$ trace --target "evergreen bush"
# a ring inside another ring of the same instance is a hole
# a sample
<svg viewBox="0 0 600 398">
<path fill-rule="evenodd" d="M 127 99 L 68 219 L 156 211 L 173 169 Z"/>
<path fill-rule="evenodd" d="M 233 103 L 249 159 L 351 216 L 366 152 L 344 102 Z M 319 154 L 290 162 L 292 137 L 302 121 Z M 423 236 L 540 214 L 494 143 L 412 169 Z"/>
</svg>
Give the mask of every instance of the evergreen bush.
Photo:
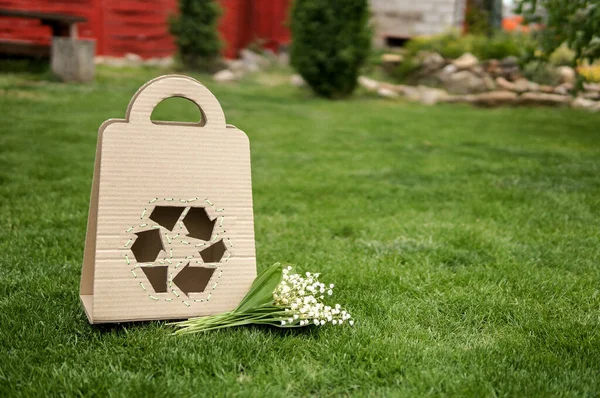
<svg viewBox="0 0 600 398">
<path fill-rule="evenodd" d="M 291 57 L 291 64 L 318 95 L 333 99 L 349 96 L 357 86 L 357 78 L 360 70 L 369 55 L 372 31 L 369 26 L 369 14 L 368 0 L 295 0 L 291 14 L 291 30 L 292 34 Z"/>
<path fill-rule="evenodd" d="M 216 0 L 179 0 L 179 15 L 175 16 L 170 19 L 170 31 L 176 38 L 176 42 L 181 60 L 185 67 L 194 70 L 213 71 L 218 67 L 220 59 L 221 42 L 217 28 L 218 20 L 221 14 L 221 9 Z"/>
</svg>

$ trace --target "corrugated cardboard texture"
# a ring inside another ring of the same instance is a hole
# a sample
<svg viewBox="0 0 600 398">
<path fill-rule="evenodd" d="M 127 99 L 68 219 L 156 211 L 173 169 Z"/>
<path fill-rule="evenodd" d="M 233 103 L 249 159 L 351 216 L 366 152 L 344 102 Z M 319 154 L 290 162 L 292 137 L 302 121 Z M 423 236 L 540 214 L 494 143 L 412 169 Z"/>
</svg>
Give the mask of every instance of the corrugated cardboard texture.
<svg viewBox="0 0 600 398">
<path fill-rule="evenodd" d="M 80 292 L 83 305 L 91 323 L 165 319 L 179 319 L 218 313 L 233 309 L 247 292 L 256 274 L 249 143 L 246 135 L 235 127 L 226 125 L 222 109 L 216 99 L 208 89 L 195 80 L 184 76 L 171 75 L 154 79 L 141 88 L 132 99 L 125 120 L 109 120 L 102 125 L 99 132 Z M 174 206 L 204 208 L 214 228 L 208 242 L 187 238 L 188 229 L 180 217 L 171 232 L 149 218 L 156 206 Z M 154 107 L 163 100 L 172 96 L 184 97 L 196 103 L 203 113 L 203 124 L 152 122 L 150 118 Z M 159 229 L 164 249 L 153 263 L 138 264 L 132 251 L 140 232 Z M 191 272 L 177 276 L 189 262 L 189 267 L 201 267 L 214 269 L 204 291 L 185 294 L 173 281 L 186 286 L 188 276 L 210 275 L 210 272 Z M 155 272 L 143 272 L 142 266 L 168 267 L 167 292 L 155 292 L 146 274 Z M 200 255 L 200 251 L 216 244 L 224 245 L 225 254 L 221 245 Z M 221 257 L 219 262 L 206 265 L 203 260 Z"/>
</svg>

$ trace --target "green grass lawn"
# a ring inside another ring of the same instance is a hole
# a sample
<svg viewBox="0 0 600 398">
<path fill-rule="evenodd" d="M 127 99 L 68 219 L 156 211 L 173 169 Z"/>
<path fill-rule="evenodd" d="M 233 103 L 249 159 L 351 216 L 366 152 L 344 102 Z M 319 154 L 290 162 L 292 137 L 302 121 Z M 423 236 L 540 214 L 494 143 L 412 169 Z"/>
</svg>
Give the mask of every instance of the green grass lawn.
<svg viewBox="0 0 600 398">
<path fill-rule="evenodd" d="M 309 271 L 322 271 L 322 281 L 336 284 L 335 302 L 345 304 L 357 320 L 356 326 L 284 331 L 274 328 L 248 327 L 192 336 L 171 336 L 173 329 L 162 322 L 90 326 L 79 302 L 78 291 L 97 132 L 104 119 L 124 116 L 128 101 L 138 87 L 159 71 L 101 69 L 96 83 L 89 85 L 59 84 L 23 74 L 0 74 L 0 396 L 40 396 L 44 394 L 150 396 L 305 396 L 309 395 L 408 396 L 600 396 L 600 116 L 567 109 L 478 109 L 450 104 L 434 107 L 388 102 L 360 94 L 349 101 L 332 102 L 313 98 L 306 92 L 286 85 L 284 76 L 261 77 L 238 85 L 219 86 L 200 76 L 220 100 L 229 121 L 249 134 L 252 150 L 257 255 L 260 270 L 279 260 Z M 190 119 L 196 110 L 173 103 L 160 109 L 162 119 Z"/>
</svg>

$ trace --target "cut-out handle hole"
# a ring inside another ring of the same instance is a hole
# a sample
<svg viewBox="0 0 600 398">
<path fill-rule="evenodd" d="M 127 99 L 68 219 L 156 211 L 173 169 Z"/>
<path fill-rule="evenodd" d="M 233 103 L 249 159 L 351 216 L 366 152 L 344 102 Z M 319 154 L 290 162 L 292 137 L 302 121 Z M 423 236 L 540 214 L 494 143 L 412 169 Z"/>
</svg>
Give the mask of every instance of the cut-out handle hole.
<svg viewBox="0 0 600 398">
<path fill-rule="evenodd" d="M 174 96 L 161 101 L 154 109 L 151 116 L 152 123 L 157 124 L 183 124 L 187 125 L 192 124 L 202 126 L 206 125 L 206 117 L 203 111 L 195 102 L 183 97 Z"/>
</svg>

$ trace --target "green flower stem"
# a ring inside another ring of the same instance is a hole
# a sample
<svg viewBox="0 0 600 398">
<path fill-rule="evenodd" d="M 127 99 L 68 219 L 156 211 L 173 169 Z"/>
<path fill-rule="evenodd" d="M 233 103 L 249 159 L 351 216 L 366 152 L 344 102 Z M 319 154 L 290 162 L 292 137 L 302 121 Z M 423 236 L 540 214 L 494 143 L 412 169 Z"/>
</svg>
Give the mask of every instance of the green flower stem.
<svg viewBox="0 0 600 398">
<path fill-rule="evenodd" d="M 276 326 L 280 326 L 281 320 L 289 317 L 289 313 L 283 308 L 270 305 L 265 305 L 246 312 L 236 311 L 232 311 L 222 314 L 205 317 L 194 318 L 184 321 L 173 323 L 176 326 L 183 329 L 176 330 L 175 334 L 182 334 L 220 329 L 229 327 L 246 325 L 251 324 L 268 324 Z M 293 328 L 296 325 L 288 325 Z"/>
</svg>

